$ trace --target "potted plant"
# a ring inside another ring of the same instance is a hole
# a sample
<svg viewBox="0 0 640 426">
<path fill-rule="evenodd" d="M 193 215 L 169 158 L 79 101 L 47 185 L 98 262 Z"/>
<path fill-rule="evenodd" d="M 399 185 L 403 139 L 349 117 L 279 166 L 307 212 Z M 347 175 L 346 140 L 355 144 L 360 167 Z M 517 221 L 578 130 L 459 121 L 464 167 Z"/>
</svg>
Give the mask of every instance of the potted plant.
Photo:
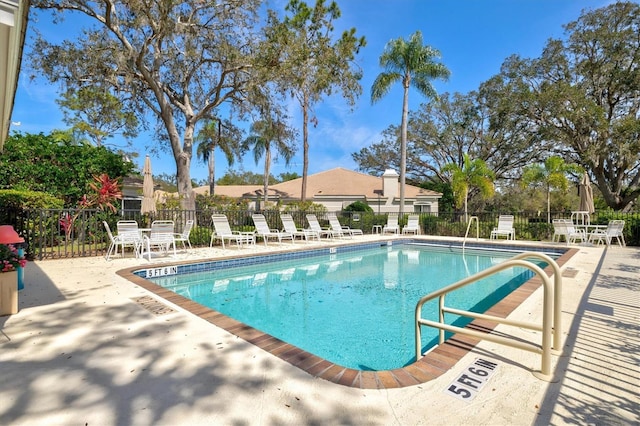
<svg viewBox="0 0 640 426">
<path fill-rule="evenodd" d="M 26 259 L 13 244 L 0 244 L 0 315 L 16 314 L 18 310 L 18 288 L 17 269 L 26 265 Z"/>
</svg>

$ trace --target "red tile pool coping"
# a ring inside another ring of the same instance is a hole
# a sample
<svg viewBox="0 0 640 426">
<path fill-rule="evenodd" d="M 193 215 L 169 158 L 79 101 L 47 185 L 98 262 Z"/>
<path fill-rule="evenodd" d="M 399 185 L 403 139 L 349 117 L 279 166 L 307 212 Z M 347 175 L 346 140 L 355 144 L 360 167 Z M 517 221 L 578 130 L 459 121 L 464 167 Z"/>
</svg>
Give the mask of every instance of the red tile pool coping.
<svg viewBox="0 0 640 426">
<path fill-rule="evenodd" d="M 272 354 L 313 376 L 341 385 L 365 389 L 388 389 L 412 386 L 435 379 L 450 369 L 465 355 L 479 343 L 479 339 L 457 334 L 424 355 L 420 360 L 401 368 L 383 371 L 364 371 L 342 367 L 240 322 L 223 314 L 199 304 L 136 275 L 132 272 L 143 269 L 138 266 L 117 271 L 118 275 L 164 299 Z M 537 289 L 543 284 L 539 277 L 533 277 L 487 311 L 488 315 L 505 318 Z M 486 320 L 474 320 L 465 327 L 484 332 L 491 332 L 497 324 Z M 579 250 L 571 247 L 555 261 L 561 267 Z M 204 259 L 198 262 L 176 262 L 171 265 L 199 263 L 208 261 Z M 550 277 L 553 273 L 550 266 L 544 270 Z M 150 265 L 144 269 L 154 267 Z"/>
</svg>

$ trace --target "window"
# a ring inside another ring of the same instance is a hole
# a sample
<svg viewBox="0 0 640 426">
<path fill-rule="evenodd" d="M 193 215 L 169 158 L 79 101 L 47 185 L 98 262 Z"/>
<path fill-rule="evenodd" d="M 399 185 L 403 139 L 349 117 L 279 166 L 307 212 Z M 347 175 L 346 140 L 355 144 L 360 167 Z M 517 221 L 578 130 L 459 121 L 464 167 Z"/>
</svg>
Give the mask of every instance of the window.
<svg viewBox="0 0 640 426">
<path fill-rule="evenodd" d="M 419 213 L 431 213 L 431 204 L 414 204 L 414 212 Z"/>
</svg>

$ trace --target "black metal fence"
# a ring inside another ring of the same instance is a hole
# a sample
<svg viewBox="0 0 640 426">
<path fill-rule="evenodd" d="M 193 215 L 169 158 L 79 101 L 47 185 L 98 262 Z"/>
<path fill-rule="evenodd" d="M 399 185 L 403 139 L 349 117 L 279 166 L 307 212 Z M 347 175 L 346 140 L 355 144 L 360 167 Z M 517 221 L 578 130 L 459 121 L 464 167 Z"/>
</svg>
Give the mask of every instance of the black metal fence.
<svg viewBox="0 0 640 426">
<path fill-rule="evenodd" d="M 117 221 L 124 219 L 138 221 L 141 227 L 149 227 L 152 220 L 174 220 L 176 232 L 180 232 L 186 221 L 192 218 L 196 224 L 191 233 L 190 239 L 192 246 L 201 247 L 209 245 L 213 228 L 211 217 L 213 213 L 226 214 L 232 229 L 240 231 L 253 231 L 252 211 L 239 210 L 227 211 L 184 211 L 168 210 L 158 211 L 153 217 L 143 216 L 136 210 L 124 210 L 117 213 L 95 210 L 56 209 L 26 210 L 0 208 L 0 224 L 11 224 L 25 240 L 24 248 L 30 259 L 48 259 L 104 255 L 109 245 L 109 239 L 102 221 L 115 230 Z M 432 215 L 424 212 L 420 217 L 420 226 L 423 235 L 463 237 L 467 229 L 467 222 L 461 213 Z M 514 224 L 517 240 L 549 240 L 554 229 L 546 219 L 546 214 L 526 213 L 509 213 L 515 216 Z M 640 213 L 607 212 L 591 214 L 591 223 L 606 225 L 612 218 L 625 220 L 624 234 L 628 245 L 640 245 Z M 379 214 L 359 212 L 336 212 L 342 225 L 360 229 L 367 234 L 373 233 L 376 225 L 383 226 L 387 221 L 387 214 Z M 489 238 L 491 231 L 497 224 L 500 213 L 484 212 L 472 214 L 478 218 L 480 238 Z M 268 210 L 262 212 L 272 229 L 282 229 L 278 211 Z M 308 228 L 305 211 L 290 212 L 299 228 Z M 327 212 L 314 212 L 323 226 L 328 226 Z M 571 212 L 554 212 L 552 218 L 571 218 Z M 407 223 L 406 213 L 398 222 L 401 226 Z M 468 236 L 475 237 L 475 222 Z"/>
</svg>

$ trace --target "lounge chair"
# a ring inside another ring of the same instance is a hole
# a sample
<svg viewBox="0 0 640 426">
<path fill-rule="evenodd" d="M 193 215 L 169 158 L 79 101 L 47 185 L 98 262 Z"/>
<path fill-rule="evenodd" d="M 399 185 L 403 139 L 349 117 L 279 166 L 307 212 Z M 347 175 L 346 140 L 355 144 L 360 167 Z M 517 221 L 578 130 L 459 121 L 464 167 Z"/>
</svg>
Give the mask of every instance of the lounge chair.
<svg viewBox="0 0 640 426">
<path fill-rule="evenodd" d="M 407 225 L 402 228 L 402 233 L 405 234 L 411 233 L 416 235 L 420 235 L 419 216 L 417 215 L 409 215 Z"/>
<path fill-rule="evenodd" d="M 159 220 L 152 223 L 149 235 L 145 235 L 143 238 L 143 242 L 141 256 L 147 255 L 149 260 L 151 259 L 152 248 L 157 248 L 159 253 L 166 254 L 172 247 L 174 258 L 176 255 L 176 248 L 174 236 L 174 222 L 166 220 Z"/>
<path fill-rule="evenodd" d="M 328 217 L 331 228 L 337 235 L 343 236 L 347 235 L 351 238 L 355 235 L 363 235 L 362 229 L 351 229 L 349 226 L 341 225 L 336 215 L 334 214 L 329 214 Z"/>
<path fill-rule="evenodd" d="M 607 246 L 610 246 L 613 239 L 615 238 L 621 247 L 626 246 L 626 244 L 623 233 L 623 229 L 625 224 L 625 220 L 611 220 L 607 225 L 606 229 L 597 229 L 591 232 L 588 237 L 588 241 L 592 243 L 596 243 L 605 242 Z"/>
<path fill-rule="evenodd" d="M 341 238 L 345 237 L 345 233 L 342 227 L 337 218 L 333 215 L 328 215 L 329 222 L 331 234 L 333 234 L 331 236 L 335 238 L 336 237 Z"/>
<path fill-rule="evenodd" d="M 336 232 L 331 229 L 322 229 L 315 214 L 307 214 L 306 217 L 309 224 L 311 230 L 317 233 L 320 237 L 324 236 L 328 238 L 333 238 Z"/>
<path fill-rule="evenodd" d="M 587 235 L 583 229 L 577 229 L 574 225 L 572 221 L 568 219 L 553 219 L 552 223 L 554 228 L 554 233 L 552 237 L 552 242 L 556 242 L 556 237 L 558 243 L 563 236 L 565 239 L 567 244 L 574 243 L 578 240 L 582 242 L 587 241 Z"/>
<path fill-rule="evenodd" d="M 256 228 L 256 237 L 259 237 L 263 239 L 265 246 L 266 246 L 269 238 L 273 238 L 277 239 L 280 244 L 283 239 L 290 239 L 293 243 L 294 239 L 292 234 L 288 232 L 282 232 L 278 230 L 273 230 L 269 228 L 268 224 L 264 215 L 260 214 L 253 214 L 252 217 L 254 224 Z"/>
<path fill-rule="evenodd" d="M 492 230 L 490 235 L 490 239 L 496 239 L 501 236 L 505 236 L 509 240 L 515 240 L 515 230 L 513 226 L 514 219 L 514 215 L 500 215 L 498 221 L 498 226 Z"/>
<path fill-rule="evenodd" d="M 223 249 L 225 249 L 225 239 L 229 242 L 235 241 L 238 247 L 240 247 L 244 244 L 251 244 L 255 243 L 255 239 L 252 233 L 242 233 L 238 231 L 232 231 L 227 218 L 225 214 L 215 214 L 211 216 L 214 229 L 214 233 L 211 234 L 210 247 L 212 247 L 216 239 L 220 239 Z"/>
<path fill-rule="evenodd" d="M 320 234 L 310 229 L 298 229 L 293 218 L 290 214 L 281 214 L 280 217 L 284 227 L 283 231 L 292 234 L 294 241 L 296 237 L 307 240 L 314 238 L 318 240 L 320 239 Z"/>
<path fill-rule="evenodd" d="M 398 215 L 389 214 L 387 218 L 387 224 L 385 225 L 384 226 L 382 230 L 382 234 L 388 233 L 399 234 L 400 230 L 398 223 Z"/>
<path fill-rule="evenodd" d="M 184 249 L 186 250 L 186 244 L 188 244 L 190 249 L 192 248 L 190 241 L 190 234 L 192 229 L 194 225 L 194 220 L 187 220 L 183 229 L 181 233 L 176 233 L 174 236 L 174 241 L 182 243 Z"/>
</svg>

